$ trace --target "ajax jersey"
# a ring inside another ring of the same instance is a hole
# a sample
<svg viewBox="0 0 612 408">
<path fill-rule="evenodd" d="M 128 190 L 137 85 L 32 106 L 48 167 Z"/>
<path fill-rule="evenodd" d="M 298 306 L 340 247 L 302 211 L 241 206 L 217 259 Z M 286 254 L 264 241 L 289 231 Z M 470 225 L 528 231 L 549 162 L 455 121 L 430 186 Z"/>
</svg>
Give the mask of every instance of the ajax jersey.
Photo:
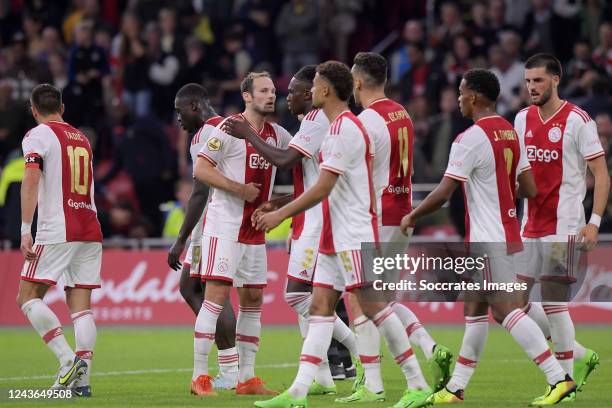
<svg viewBox="0 0 612 408">
<path fill-rule="evenodd" d="M 94 189 L 92 161 L 93 157 L 89 141 L 82 132 L 66 123 L 57 121 L 50 121 L 45 124 L 41 124 L 30 130 L 23 139 L 22 144 L 26 167 L 40 168 L 42 175 L 38 191 L 38 215 L 36 244 L 52 244 L 76 241 L 102 242 L 102 235 L 94 199 Z"/>
</svg>

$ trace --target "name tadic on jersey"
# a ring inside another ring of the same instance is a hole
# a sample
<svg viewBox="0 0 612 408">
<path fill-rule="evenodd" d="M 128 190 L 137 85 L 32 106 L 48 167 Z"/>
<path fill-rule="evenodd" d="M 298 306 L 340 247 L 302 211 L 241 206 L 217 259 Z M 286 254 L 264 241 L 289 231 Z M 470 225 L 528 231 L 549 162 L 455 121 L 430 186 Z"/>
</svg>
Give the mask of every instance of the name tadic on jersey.
<svg viewBox="0 0 612 408">
<path fill-rule="evenodd" d="M 93 169 L 93 156 L 89 142 L 81 132 L 65 122 L 49 121 L 34 128 L 23 138 L 22 147 L 27 167 L 40 169 L 42 173 L 38 191 L 38 218 L 36 242 L 40 244 L 51 244 L 78 241 L 86 242 L 90 241 L 99 242 L 103 240 L 94 200 Z"/>
</svg>

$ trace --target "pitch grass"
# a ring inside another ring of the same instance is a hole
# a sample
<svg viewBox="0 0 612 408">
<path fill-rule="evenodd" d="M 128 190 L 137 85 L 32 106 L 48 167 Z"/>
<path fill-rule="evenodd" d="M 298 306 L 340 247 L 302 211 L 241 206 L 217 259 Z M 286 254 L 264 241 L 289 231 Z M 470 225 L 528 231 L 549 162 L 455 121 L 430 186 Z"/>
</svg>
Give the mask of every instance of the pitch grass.
<svg viewBox="0 0 612 408">
<path fill-rule="evenodd" d="M 48 387 L 52 383 L 56 365 L 55 358 L 31 329 L 0 329 L 0 405 L 21 407 L 38 406 L 133 407 L 252 407 L 252 402 L 259 398 L 238 396 L 229 391 L 221 392 L 218 397 L 202 399 L 189 395 L 192 361 L 192 328 L 99 328 L 91 383 L 94 395 L 92 399 L 73 401 L 8 401 L 8 389 L 27 389 Z M 466 393 L 466 407 L 524 407 L 535 397 L 544 393 L 545 379 L 505 331 L 495 327 L 490 330 L 488 342 L 478 368 Z M 283 327 L 276 328 L 266 327 L 263 332 L 257 372 L 273 389 L 284 390 L 290 385 L 296 372 L 301 341 L 297 328 Z M 612 407 L 612 327 L 584 326 L 577 328 L 578 339 L 599 352 L 602 362 L 572 407 Z M 384 403 L 362 404 L 358 407 L 386 407 L 394 404 L 400 397 L 404 389 L 403 377 L 387 351 L 384 351 L 383 372 L 388 398 Z M 463 326 L 437 326 L 430 329 L 431 334 L 457 354 L 461 343 Z M 343 407 L 333 402 L 334 397 L 310 397 L 309 407 Z M 348 395 L 351 383 L 340 380 L 337 384 L 341 396 Z M 66 330 L 67 339 L 73 344 L 71 330 Z M 217 362 L 213 355 L 211 363 Z"/>
</svg>

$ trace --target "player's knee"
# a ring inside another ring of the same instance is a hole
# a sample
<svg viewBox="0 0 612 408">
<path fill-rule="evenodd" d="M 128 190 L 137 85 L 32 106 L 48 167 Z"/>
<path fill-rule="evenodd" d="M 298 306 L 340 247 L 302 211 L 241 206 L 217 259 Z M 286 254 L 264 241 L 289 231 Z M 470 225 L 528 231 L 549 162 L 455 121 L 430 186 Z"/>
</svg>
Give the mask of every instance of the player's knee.
<svg viewBox="0 0 612 408">
<path fill-rule="evenodd" d="M 200 282 L 192 282 L 196 279 L 190 278 L 182 279 L 179 283 L 179 291 L 181 295 L 185 300 L 189 302 L 197 293 L 197 289 L 201 292 L 200 286 Z"/>
<path fill-rule="evenodd" d="M 243 288 L 240 292 L 239 296 L 240 298 L 240 304 L 243 306 L 261 306 L 263 299 L 263 290 L 258 288 Z"/>
<path fill-rule="evenodd" d="M 22 282 L 19 287 L 19 289 L 16 300 L 17 303 L 20 308 L 27 302 L 34 299 L 38 298 L 42 299 L 44 295 L 44 291 L 37 290 L 36 286 L 28 284 L 23 281 Z"/>
<path fill-rule="evenodd" d="M 309 316 L 333 316 L 335 308 L 335 304 L 331 304 L 325 301 L 318 302 L 312 302 L 309 308 Z"/>
</svg>

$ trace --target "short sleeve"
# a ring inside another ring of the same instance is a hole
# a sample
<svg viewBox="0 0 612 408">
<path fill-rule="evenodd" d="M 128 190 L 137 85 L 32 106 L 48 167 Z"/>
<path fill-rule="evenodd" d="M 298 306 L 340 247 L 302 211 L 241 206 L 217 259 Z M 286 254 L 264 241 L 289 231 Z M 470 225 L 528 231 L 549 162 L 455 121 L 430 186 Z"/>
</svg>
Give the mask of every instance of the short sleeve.
<svg viewBox="0 0 612 408">
<path fill-rule="evenodd" d="M 576 131 L 577 140 L 576 141 L 578 150 L 585 160 L 591 160 L 605 154 L 599 138 L 595 122 L 592 119 L 587 122 L 579 121 Z"/>
<path fill-rule="evenodd" d="M 351 144 L 346 142 L 348 138 L 344 135 L 340 134 L 330 135 L 328 134 L 323 141 L 321 149 L 322 159 L 320 166 L 321 169 L 327 170 L 336 174 L 341 175 L 347 170 L 348 170 L 351 159 L 351 152 L 355 150 L 355 148 L 349 149 Z"/>
<path fill-rule="evenodd" d="M 281 149 L 286 149 L 289 145 L 289 144 L 292 139 L 292 137 L 290 133 L 283 127 L 275 123 L 272 125 L 275 131 L 278 140 L 277 147 Z"/>
<path fill-rule="evenodd" d="M 474 133 L 470 133 L 470 130 L 476 128 L 472 127 L 462 134 L 460 134 L 452 144 L 448 165 L 444 175 L 459 181 L 467 181 L 468 178 L 477 165 L 479 156 L 476 150 L 477 144 L 476 136 Z"/>
<path fill-rule="evenodd" d="M 28 168 L 37 168 L 42 170 L 43 166 L 43 163 L 47 156 L 49 151 L 49 145 L 45 142 L 51 138 L 44 137 L 45 127 L 39 125 L 28 132 L 22 142 L 22 148 L 25 161 L 25 166 Z"/>
<path fill-rule="evenodd" d="M 517 176 L 526 171 L 531 169 L 531 167 L 527 157 L 524 139 L 524 135 L 518 134 L 519 146 L 519 151 L 520 155 L 519 157 L 517 169 Z"/>
<path fill-rule="evenodd" d="M 222 131 L 217 126 L 211 133 L 202 146 L 198 154 L 198 157 L 202 157 L 208 160 L 216 166 L 221 160 L 225 154 L 229 146 L 228 136 Z"/>
<path fill-rule="evenodd" d="M 301 123 L 299 130 L 289 143 L 289 147 L 293 148 L 306 157 L 311 158 L 316 155 L 320 148 L 322 140 L 321 135 L 324 130 L 321 124 L 312 120 L 304 119 Z"/>
</svg>

